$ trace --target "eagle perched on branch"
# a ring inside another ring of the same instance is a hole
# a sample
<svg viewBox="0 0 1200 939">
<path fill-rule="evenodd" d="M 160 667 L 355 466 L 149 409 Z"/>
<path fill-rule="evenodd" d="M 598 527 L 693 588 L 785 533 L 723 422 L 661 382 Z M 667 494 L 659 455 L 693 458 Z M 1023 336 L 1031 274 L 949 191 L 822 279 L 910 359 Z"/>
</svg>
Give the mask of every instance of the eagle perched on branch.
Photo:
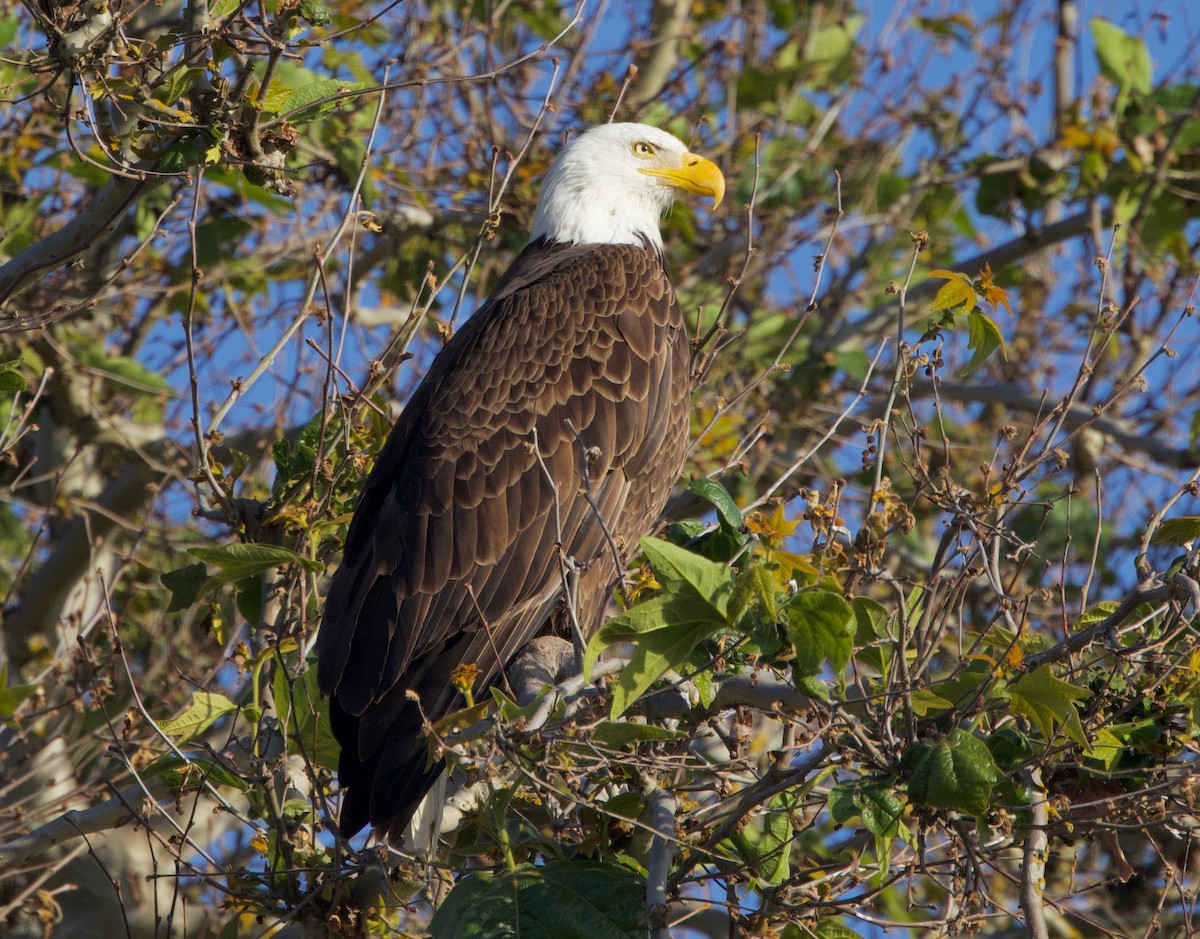
<svg viewBox="0 0 1200 939">
<path fill-rule="evenodd" d="M 574 569 L 575 612 L 585 634 L 596 628 L 624 563 L 617 557 L 652 527 L 682 469 L 688 436 L 690 401 L 688 336 L 664 260 L 659 219 L 681 193 L 722 199 L 726 183 L 719 169 L 670 134 L 646 125 L 617 123 L 594 127 L 566 144 L 547 173 L 528 245 L 500 280 L 489 298 L 443 348 L 396 423 L 367 481 L 347 536 L 343 560 L 332 581 L 317 645 L 320 690 L 331 696 L 331 725 L 340 744 L 341 830 L 348 837 L 370 823 L 380 834 L 397 840 L 443 767 L 428 764 L 423 720 L 437 721 L 465 703 L 450 677 L 457 667 L 473 663 L 483 688 L 541 631 L 564 599 L 564 562 Z"/>
</svg>

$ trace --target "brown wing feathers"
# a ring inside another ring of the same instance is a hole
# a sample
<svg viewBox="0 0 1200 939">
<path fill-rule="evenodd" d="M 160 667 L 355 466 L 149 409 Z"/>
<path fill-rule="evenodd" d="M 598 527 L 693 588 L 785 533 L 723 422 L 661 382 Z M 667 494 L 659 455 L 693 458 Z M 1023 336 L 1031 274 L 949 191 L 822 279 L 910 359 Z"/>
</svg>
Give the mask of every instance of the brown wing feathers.
<svg viewBox="0 0 1200 939">
<path fill-rule="evenodd" d="M 320 686 L 331 695 L 334 732 L 343 746 L 339 775 L 344 795 L 340 827 L 349 835 L 369 822 L 396 837 L 441 769 L 427 769 L 421 713 L 434 721 L 462 704 L 449 679 L 455 666 L 474 661 L 485 684 L 546 624 L 560 594 L 557 543 L 588 568 L 579 614 L 587 629 L 596 625 L 617 573 L 599 520 L 582 495 L 581 448 L 571 428 L 601 454 L 589 465 L 590 487 L 613 533 L 627 545 L 637 541 L 661 509 L 682 465 L 687 425 L 687 348 L 679 309 L 660 259 L 648 250 L 627 246 L 562 246 L 533 244 L 516 261 L 491 298 L 445 347 L 402 414 L 370 475 L 346 541 L 344 560 L 331 585 L 318 644 Z M 543 470 L 531 448 L 536 432 Z"/>
</svg>

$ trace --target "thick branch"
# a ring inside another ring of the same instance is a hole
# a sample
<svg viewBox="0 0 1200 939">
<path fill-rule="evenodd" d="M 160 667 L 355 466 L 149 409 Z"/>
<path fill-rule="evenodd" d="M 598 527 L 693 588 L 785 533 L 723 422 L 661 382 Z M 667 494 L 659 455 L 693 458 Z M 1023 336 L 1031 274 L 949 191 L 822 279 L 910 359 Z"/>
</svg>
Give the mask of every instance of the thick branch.
<svg viewBox="0 0 1200 939">
<path fill-rule="evenodd" d="M 35 275 L 43 275 L 65 264 L 100 239 L 114 233 L 128 208 L 150 187 L 159 180 L 148 177 L 138 179 L 114 175 L 88 203 L 80 208 L 75 216 L 61 228 L 26 248 L 0 267 L 0 308 Z M 27 315 L 15 313 L 0 317 L 0 332 L 30 329 L 39 325 L 40 313 Z"/>
<path fill-rule="evenodd" d="M 663 788 L 656 788 L 646 796 L 654 835 L 647 865 L 646 904 L 652 939 L 669 939 L 669 930 L 667 924 L 667 883 L 676 840 L 675 821 L 677 802 L 673 793 Z"/>
<path fill-rule="evenodd" d="M 4 639 L 9 661 L 18 671 L 33 658 L 40 638 L 52 649 L 57 645 L 57 629 L 66 604 L 81 580 L 91 573 L 96 553 L 118 532 L 120 519 L 134 518 L 149 498 L 150 487 L 162 474 L 144 461 L 131 461 L 125 465 L 121 473 L 109 482 L 91 505 L 81 511 L 56 539 L 50 554 L 22 586 L 19 600 L 3 614 Z"/>
<path fill-rule="evenodd" d="M 653 47 L 650 53 L 638 61 L 638 81 L 629 98 L 629 104 L 636 110 L 658 98 L 678 63 L 679 49 L 692 5 L 690 0 L 660 0 L 655 5 L 652 30 Z"/>
<path fill-rule="evenodd" d="M 102 431 L 91 444 L 103 440 L 107 445 L 120 444 L 131 455 L 120 471 L 57 536 L 49 554 L 21 586 L 18 600 L 2 613 L 4 645 L 9 661 L 18 669 L 30 661 L 32 641 L 40 637 L 51 647 L 57 644 L 59 623 L 67 602 L 82 580 L 93 573 L 96 555 L 120 531 L 122 520 L 139 518 L 157 491 L 156 484 L 174 478 L 168 465 L 186 450 L 167 436 L 131 442 L 124 434 L 108 435 Z M 228 437 L 214 452 L 220 455 L 232 448 L 246 452 L 255 460 L 270 439 L 255 428 Z"/>
<path fill-rule="evenodd" d="M 1175 468 L 1194 468 L 1197 462 L 1197 454 L 1189 449 L 1171 447 L 1155 436 L 1132 426 L 1120 418 L 1096 414 L 1091 405 L 1081 401 L 1074 401 L 1062 423 L 1063 429 L 1070 433 L 1084 424 L 1109 437 L 1124 451 L 1141 453 L 1162 465 Z M 936 386 L 939 399 L 969 403 L 1001 404 L 1006 407 L 1032 413 L 1046 413 L 1053 405 L 1044 395 L 1036 394 L 1017 384 L 981 384 L 961 382 L 942 381 Z M 932 397 L 934 387 L 930 380 L 914 379 L 911 386 L 910 398 Z"/>
<path fill-rule="evenodd" d="M 1046 831 L 1048 816 L 1045 787 L 1042 782 L 1040 769 L 1035 767 L 1028 774 L 1028 781 L 1032 795 L 1030 807 L 1031 821 L 1030 829 L 1025 839 L 1020 896 L 1020 905 L 1025 916 L 1026 934 L 1031 939 L 1048 939 L 1048 932 L 1043 903 L 1043 896 L 1048 845 Z"/>
<path fill-rule="evenodd" d="M 154 800 L 163 800 L 171 794 L 163 779 L 148 779 L 144 785 L 134 785 L 100 804 L 86 810 L 69 811 L 31 832 L 0 846 L 0 876 L 29 862 L 38 856 L 60 845 L 90 834 L 115 829 L 136 816 L 129 807 L 140 804 L 147 794 Z"/>
</svg>

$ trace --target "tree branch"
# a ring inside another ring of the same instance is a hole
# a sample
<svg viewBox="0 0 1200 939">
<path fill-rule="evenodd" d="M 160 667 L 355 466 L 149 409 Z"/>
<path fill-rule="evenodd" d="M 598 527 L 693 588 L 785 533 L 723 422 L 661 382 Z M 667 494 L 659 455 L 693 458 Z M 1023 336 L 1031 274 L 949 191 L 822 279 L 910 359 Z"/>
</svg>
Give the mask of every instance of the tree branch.
<svg viewBox="0 0 1200 939">
<path fill-rule="evenodd" d="M 637 82 L 629 98 L 629 105 L 636 111 L 657 99 L 678 63 L 679 49 L 692 5 L 691 0 L 659 0 L 655 5 L 651 33 L 654 43 L 651 52 L 637 63 L 638 73 Z"/>
<path fill-rule="evenodd" d="M 676 841 L 675 822 L 677 802 L 672 791 L 658 787 L 646 795 L 654 836 L 651 846 L 647 866 L 646 905 L 652 939 L 669 939 L 669 931 L 667 923 L 667 882 Z"/>
<path fill-rule="evenodd" d="M 1046 831 L 1048 820 L 1046 793 L 1042 780 L 1040 768 L 1034 767 L 1026 774 L 1032 795 L 1030 807 L 1031 825 L 1025 840 L 1020 893 L 1020 905 L 1025 916 L 1026 934 L 1031 939 L 1048 939 L 1049 935 L 1043 905 L 1043 896 L 1048 845 Z"/>
<path fill-rule="evenodd" d="M 21 251 L 0 267 L 0 308 L 35 275 L 47 273 L 63 265 L 85 250 L 96 241 L 113 233 L 128 209 L 150 187 L 161 181 L 154 177 L 131 178 L 124 176 L 113 176 L 64 226 Z M 0 318 L 0 332 L 20 331 L 38 327 L 48 311 L 30 314 L 12 313 Z"/>
<path fill-rule="evenodd" d="M 31 832 L 0 846 L 0 875 L 14 870 L 55 847 L 86 835 L 115 829 L 127 821 L 139 817 L 129 807 L 140 802 L 148 795 L 155 800 L 163 800 L 172 795 L 163 779 L 147 779 L 144 786 L 137 783 L 100 804 L 85 810 L 69 811 Z"/>
<path fill-rule="evenodd" d="M 1191 449 L 1171 447 L 1144 430 L 1133 427 L 1121 418 L 1097 414 L 1091 405 L 1082 401 L 1073 401 L 1062 423 L 1062 429 L 1071 432 L 1085 425 L 1109 437 L 1126 452 L 1140 452 L 1163 466 L 1193 469 L 1197 462 L 1197 453 Z M 940 399 L 967 403 L 996 404 L 1031 413 L 1046 412 L 1053 406 L 1043 394 L 1036 394 L 1017 384 L 979 384 L 963 382 L 940 381 L 935 390 Z M 914 377 L 910 387 L 910 399 L 934 396 L 932 380 Z"/>
<path fill-rule="evenodd" d="M 107 484 L 95 500 L 72 520 L 55 539 L 51 552 L 21 587 L 19 600 L 4 613 L 4 641 L 8 659 L 17 671 L 34 659 L 39 637 L 52 649 L 57 645 L 57 629 L 66 604 L 81 580 L 92 572 L 97 550 L 102 550 L 121 527 L 118 520 L 135 517 L 147 501 L 150 488 L 163 474 L 145 461 L 136 460 L 126 463 L 121 472 Z"/>
<path fill-rule="evenodd" d="M 952 268 L 970 273 L 989 265 L 995 269 L 1038 253 L 1061 242 L 1086 234 L 1091 230 L 1094 220 L 1091 210 L 1086 210 L 1061 221 L 1035 229 L 1029 229 L 1019 237 L 1003 243 L 969 258 L 951 263 Z M 894 305 L 884 304 L 873 308 L 864 318 L 845 323 L 827 342 L 821 343 L 822 350 L 861 349 L 865 339 L 882 333 L 894 320 Z M 907 300 L 914 306 L 932 297 L 943 282 L 927 278 L 908 290 Z M 1101 211 L 1101 223 L 1106 226 L 1111 224 L 1113 216 L 1111 206 Z"/>
</svg>

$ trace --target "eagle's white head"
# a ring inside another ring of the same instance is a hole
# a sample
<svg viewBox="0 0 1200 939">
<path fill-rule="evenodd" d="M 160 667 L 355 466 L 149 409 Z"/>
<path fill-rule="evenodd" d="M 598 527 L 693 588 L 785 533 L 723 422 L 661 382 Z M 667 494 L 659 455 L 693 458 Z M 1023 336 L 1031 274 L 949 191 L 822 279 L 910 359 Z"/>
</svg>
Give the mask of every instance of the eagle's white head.
<svg viewBox="0 0 1200 939">
<path fill-rule="evenodd" d="M 638 123 L 617 123 L 595 126 L 569 142 L 557 156 L 546 176 L 530 237 L 558 243 L 643 244 L 662 250 L 659 219 L 681 192 L 713 197 L 715 210 L 725 191 L 725 179 L 715 163 L 690 152 L 680 139 L 665 131 Z"/>
</svg>

